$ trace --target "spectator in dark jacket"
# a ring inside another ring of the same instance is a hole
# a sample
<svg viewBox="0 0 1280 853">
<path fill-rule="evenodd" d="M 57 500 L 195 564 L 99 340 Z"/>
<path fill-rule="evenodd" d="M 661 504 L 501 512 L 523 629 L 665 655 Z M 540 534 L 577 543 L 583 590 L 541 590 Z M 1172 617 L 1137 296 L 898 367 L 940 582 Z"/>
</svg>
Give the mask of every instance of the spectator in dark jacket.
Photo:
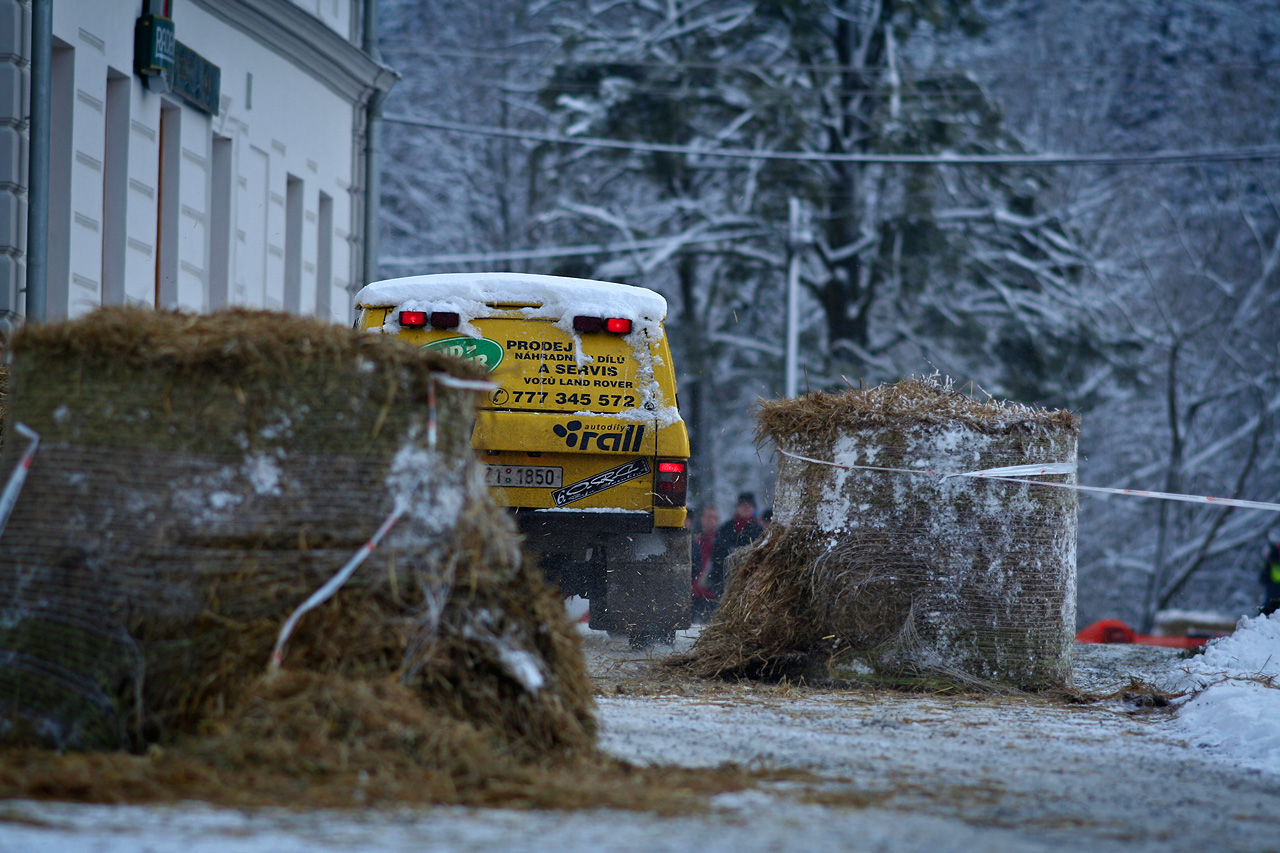
<svg viewBox="0 0 1280 853">
<path fill-rule="evenodd" d="M 709 586 L 719 595 L 723 592 L 727 579 L 726 568 L 726 560 L 732 552 L 752 542 L 764 533 L 764 529 L 755 516 L 756 503 L 753 492 L 741 492 L 738 497 L 734 515 L 720 526 L 716 535 Z"/>
<path fill-rule="evenodd" d="M 1260 579 L 1264 587 L 1264 592 L 1262 613 L 1270 615 L 1280 609 L 1280 543 L 1272 543 L 1269 548 L 1268 554 L 1261 573 Z"/>
</svg>

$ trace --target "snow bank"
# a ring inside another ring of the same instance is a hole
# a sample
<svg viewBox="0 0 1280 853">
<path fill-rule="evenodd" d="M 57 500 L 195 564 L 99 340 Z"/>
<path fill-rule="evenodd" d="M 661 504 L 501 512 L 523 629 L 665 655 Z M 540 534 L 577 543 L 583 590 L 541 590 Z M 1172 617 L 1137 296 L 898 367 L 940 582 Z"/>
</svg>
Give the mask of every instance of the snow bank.
<svg viewBox="0 0 1280 853">
<path fill-rule="evenodd" d="M 1280 613 L 1242 619 L 1233 635 L 1209 641 L 1202 654 L 1179 664 L 1172 687 L 1179 691 L 1191 691 L 1191 696 L 1180 708 L 1174 724 L 1176 731 L 1190 743 L 1240 766 L 1280 775 Z"/>
</svg>

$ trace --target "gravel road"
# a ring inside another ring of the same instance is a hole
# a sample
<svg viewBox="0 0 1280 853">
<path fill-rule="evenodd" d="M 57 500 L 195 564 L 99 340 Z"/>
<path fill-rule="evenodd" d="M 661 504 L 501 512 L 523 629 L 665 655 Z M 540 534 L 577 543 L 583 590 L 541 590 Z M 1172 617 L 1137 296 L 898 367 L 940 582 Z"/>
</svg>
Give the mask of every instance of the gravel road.
<svg viewBox="0 0 1280 853">
<path fill-rule="evenodd" d="M 1191 748 L 1168 732 L 1169 711 L 1144 706 L 1144 693 L 1084 705 L 1026 696 L 992 698 L 925 696 L 878 690 L 801 690 L 758 685 L 735 685 L 683 695 L 664 691 L 652 668 L 608 636 L 594 632 L 586 640 L 588 659 L 607 695 L 600 700 L 605 749 L 632 762 L 710 766 L 725 762 L 812 771 L 829 782 L 799 799 L 823 808 L 776 837 L 774 822 L 785 789 L 719 804 L 746 833 L 747 849 L 769 849 L 769 842 L 751 847 L 753 837 L 784 838 L 786 849 L 840 845 L 826 830 L 836 828 L 859 849 L 902 850 L 1280 850 L 1280 776 L 1236 768 Z M 1178 652 L 1158 647 L 1079 645 L 1072 670 L 1076 689 L 1098 695 L 1124 693 L 1134 679 L 1157 683 L 1177 665 Z"/>
</svg>

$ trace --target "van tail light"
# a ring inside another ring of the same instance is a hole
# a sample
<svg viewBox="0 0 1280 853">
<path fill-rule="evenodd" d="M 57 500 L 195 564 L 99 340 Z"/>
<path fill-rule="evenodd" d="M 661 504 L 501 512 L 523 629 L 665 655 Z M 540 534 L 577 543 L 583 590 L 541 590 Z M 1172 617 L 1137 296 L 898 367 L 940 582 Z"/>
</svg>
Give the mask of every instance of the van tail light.
<svg viewBox="0 0 1280 853">
<path fill-rule="evenodd" d="M 399 316 L 400 327 L 413 328 L 420 328 L 429 324 L 437 328 L 455 328 L 460 325 L 460 315 L 456 312 L 450 312 L 400 311 Z"/>
<path fill-rule="evenodd" d="M 688 478 L 687 463 L 683 460 L 659 460 L 657 466 L 657 473 L 655 479 L 655 501 L 657 506 L 685 506 L 687 501 Z"/>
<path fill-rule="evenodd" d="M 627 334 L 631 332 L 633 324 L 631 320 L 626 318 L 607 318 L 584 316 L 574 316 L 573 321 L 573 329 L 578 332 L 594 332 L 605 331 L 615 334 Z"/>
</svg>

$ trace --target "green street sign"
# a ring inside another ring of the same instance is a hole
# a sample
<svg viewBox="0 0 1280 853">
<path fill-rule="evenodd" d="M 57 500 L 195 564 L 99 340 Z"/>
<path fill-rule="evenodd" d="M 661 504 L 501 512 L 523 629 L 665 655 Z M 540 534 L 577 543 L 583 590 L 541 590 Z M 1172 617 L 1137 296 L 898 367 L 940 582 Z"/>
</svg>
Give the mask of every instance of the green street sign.
<svg viewBox="0 0 1280 853">
<path fill-rule="evenodd" d="M 170 19 L 162 16 L 147 14 L 137 19 L 135 25 L 135 72 L 143 76 L 160 75 L 173 71 L 176 46 L 174 22 Z"/>
<path fill-rule="evenodd" d="M 463 336 L 457 336 L 431 342 L 423 345 L 422 349 L 437 351 L 462 359 L 474 362 L 490 372 L 500 364 L 504 357 L 504 349 L 498 342 L 485 338 L 475 338 Z"/>
</svg>

